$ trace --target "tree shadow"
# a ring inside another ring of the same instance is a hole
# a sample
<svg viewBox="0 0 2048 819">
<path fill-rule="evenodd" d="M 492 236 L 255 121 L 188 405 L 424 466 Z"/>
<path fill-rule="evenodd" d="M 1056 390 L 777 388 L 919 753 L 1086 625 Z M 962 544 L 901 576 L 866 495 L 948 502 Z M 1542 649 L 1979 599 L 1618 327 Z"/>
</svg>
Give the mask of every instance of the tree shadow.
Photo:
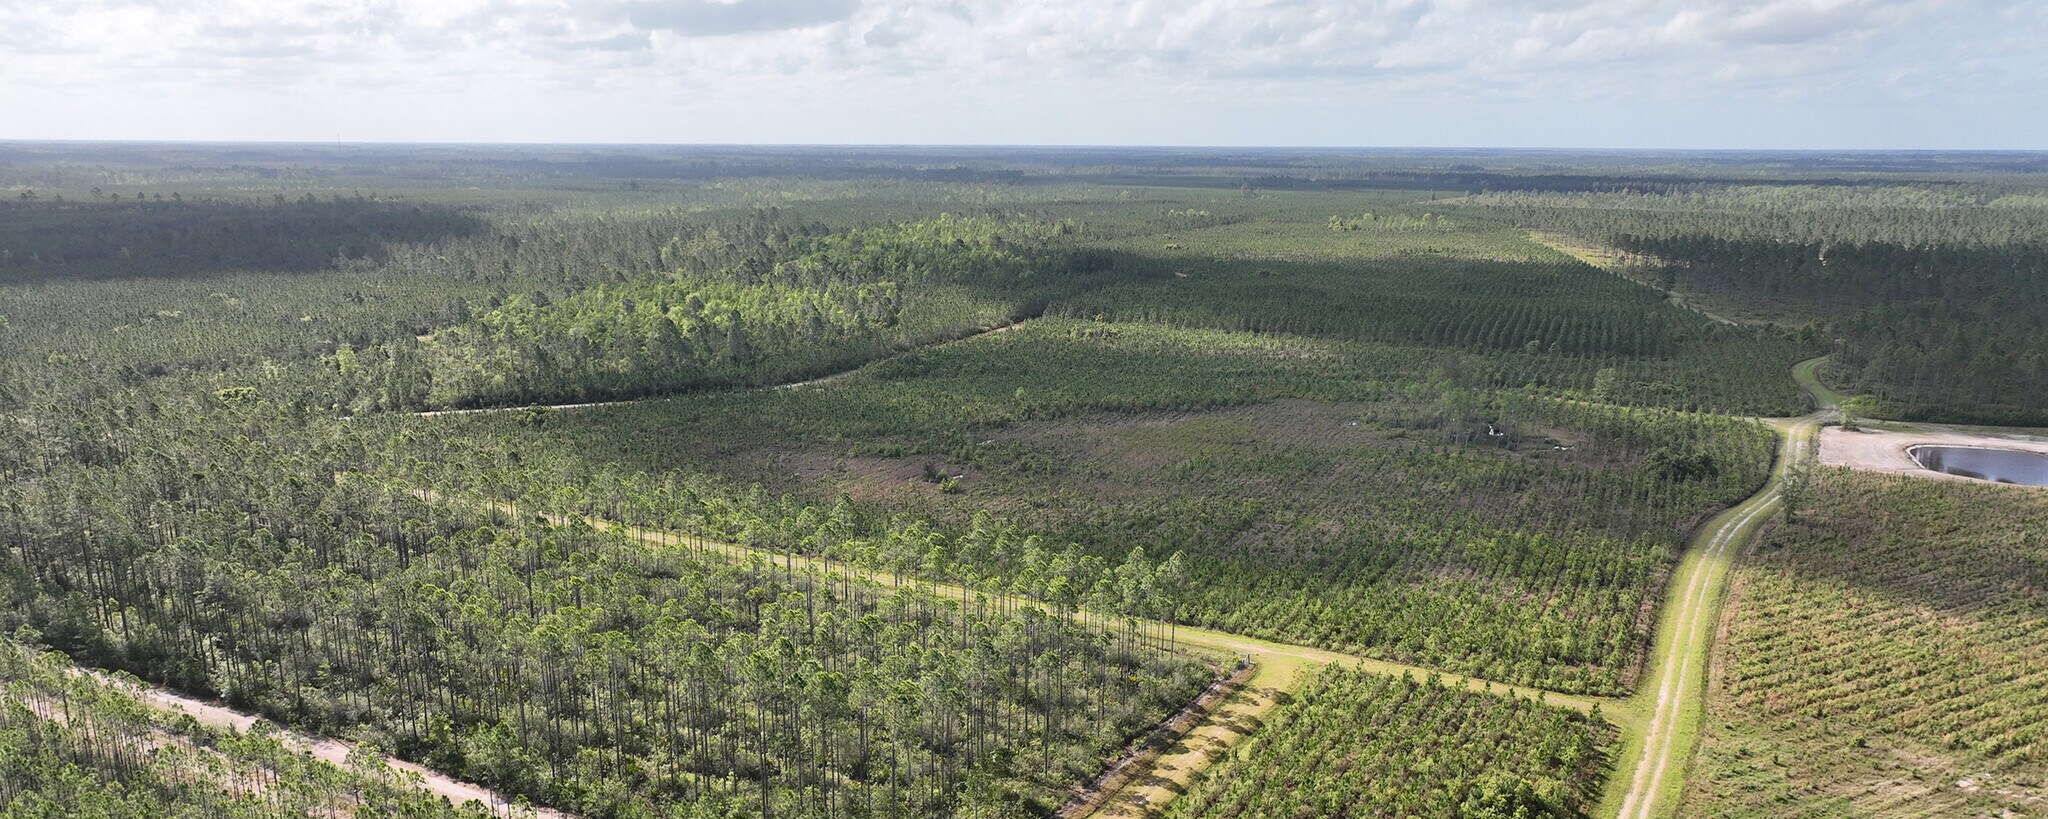
<svg viewBox="0 0 2048 819">
<path fill-rule="evenodd" d="M 194 277 L 237 271 L 306 273 L 330 269 L 343 259 L 382 260 L 391 245 L 426 242 L 481 233 L 488 225 L 477 209 L 430 203 L 390 202 L 357 196 L 320 199 L 309 196 L 295 200 L 279 198 L 267 203 L 208 200 L 128 200 L 113 198 L 78 201 L 0 201 L 0 284 L 152 277 Z"/>
</svg>

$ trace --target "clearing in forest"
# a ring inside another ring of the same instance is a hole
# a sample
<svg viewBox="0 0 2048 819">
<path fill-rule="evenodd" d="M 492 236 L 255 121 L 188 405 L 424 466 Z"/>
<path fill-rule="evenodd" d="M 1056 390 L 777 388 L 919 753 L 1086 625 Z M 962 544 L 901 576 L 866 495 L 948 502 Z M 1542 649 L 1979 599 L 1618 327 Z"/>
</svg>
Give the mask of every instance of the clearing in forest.
<svg viewBox="0 0 2048 819">
<path fill-rule="evenodd" d="M 1749 420 L 1602 406 L 1512 393 L 1400 390 L 1370 378 L 1379 351 L 1344 342 L 1049 320 L 876 364 L 854 379 L 803 391 L 714 394 L 565 416 L 534 429 L 514 418 L 471 417 L 439 437 L 451 451 L 416 461 L 424 480 L 442 468 L 483 470 L 551 494 L 619 495 L 634 522 L 690 527 L 720 541 L 773 531 L 809 544 L 827 516 L 851 531 L 830 535 L 894 552 L 906 538 L 937 540 L 899 558 L 913 571 L 984 583 L 1039 575 L 1073 544 L 1078 558 L 1122 563 L 1135 546 L 1158 562 L 1181 550 L 1190 585 L 1177 616 L 1193 624 L 1524 685 L 1596 694 L 1629 691 L 1665 574 L 1695 522 L 1748 495 L 1763 479 L 1774 434 Z M 696 497 L 696 505 L 653 505 L 653 497 Z M 1075 380 L 1073 372 L 1115 374 Z"/>
<path fill-rule="evenodd" d="M 1997 449 L 2048 454 L 2048 437 L 2039 432 L 2002 428 L 1886 423 L 1855 430 L 1833 427 L 1822 431 L 1819 442 L 1819 462 L 1826 465 L 1847 467 L 1859 470 L 1936 479 L 1967 481 L 1973 479 L 1925 468 L 1909 451 L 1917 446 L 1942 446 Z"/>
</svg>

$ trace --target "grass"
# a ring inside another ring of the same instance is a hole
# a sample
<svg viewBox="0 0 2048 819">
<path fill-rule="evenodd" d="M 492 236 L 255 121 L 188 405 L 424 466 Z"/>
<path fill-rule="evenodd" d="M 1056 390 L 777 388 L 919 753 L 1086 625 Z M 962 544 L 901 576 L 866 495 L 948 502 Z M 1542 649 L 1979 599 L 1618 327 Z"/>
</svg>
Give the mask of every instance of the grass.
<svg viewBox="0 0 2048 819">
<path fill-rule="evenodd" d="M 1603 793 L 1597 813 L 1630 819 L 1667 815 L 1663 808 L 1680 792 L 1689 766 L 1692 742 L 1698 731 L 1700 707 L 1697 697 L 1712 625 L 1716 621 L 1733 550 L 1755 532 L 1776 503 L 1775 488 L 1769 488 L 1750 500 L 1722 514 L 1703 527 L 1696 545 L 1674 574 L 1673 587 L 1667 592 L 1650 666 L 1644 676 L 1645 683 L 1631 701 L 1632 711 L 1645 717 L 1629 722 L 1618 756 L 1623 762 Z"/>
<path fill-rule="evenodd" d="M 1829 387 L 1820 380 L 1819 373 L 1829 360 L 1825 357 L 1817 357 L 1800 362 L 1793 368 L 1793 377 L 1802 389 L 1823 407 L 1836 408 L 1849 400 L 1848 396 Z"/>
</svg>

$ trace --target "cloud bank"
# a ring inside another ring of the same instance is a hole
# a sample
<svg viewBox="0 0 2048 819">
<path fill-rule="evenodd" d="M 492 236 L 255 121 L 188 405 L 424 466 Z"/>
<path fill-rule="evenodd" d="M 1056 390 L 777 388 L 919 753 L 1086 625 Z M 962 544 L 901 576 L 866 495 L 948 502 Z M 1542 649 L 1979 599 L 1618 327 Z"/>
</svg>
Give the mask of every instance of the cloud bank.
<svg viewBox="0 0 2048 819">
<path fill-rule="evenodd" d="M 13 112 L 0 137 L 543 141 L 1538 145 L 1680 147 L 2043 147 L 2040 89 L 2048 78 L 2048 6 L 1986 0 L 1202 0 L 1108 3 L 1080 0 L 396 0 L 81 0 L 59 3 L 0 0 L 0 103 Z"/>
</svg>

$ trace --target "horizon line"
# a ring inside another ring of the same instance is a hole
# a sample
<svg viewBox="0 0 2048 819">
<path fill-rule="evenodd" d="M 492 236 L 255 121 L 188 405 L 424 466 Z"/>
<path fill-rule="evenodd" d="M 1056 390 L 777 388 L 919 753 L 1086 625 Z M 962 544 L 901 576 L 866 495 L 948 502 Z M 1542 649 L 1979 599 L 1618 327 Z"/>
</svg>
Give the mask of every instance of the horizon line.
<svg viewBox="0 0 2048 819">
<path fill-rule="evenodd" d="M 658 142 L 596 141 L 548 142 L 427 140 L 187 139 L 0 137 L 0 145 L 120 145 L 330 147 L 636 148 L 843 149 L 1075 150 L 1260 151 L 1439 152 L 1492 152 L 1628 154 L 2048 154 L 2048 148 L 1825 147 L 1709 147 L 1645 146 L 1616 147 L 1577 146 L 1252 144 L 1248 143 L 1212 144 L 935 142 L 929 143 L 857 142 Z"/>
</svg>

